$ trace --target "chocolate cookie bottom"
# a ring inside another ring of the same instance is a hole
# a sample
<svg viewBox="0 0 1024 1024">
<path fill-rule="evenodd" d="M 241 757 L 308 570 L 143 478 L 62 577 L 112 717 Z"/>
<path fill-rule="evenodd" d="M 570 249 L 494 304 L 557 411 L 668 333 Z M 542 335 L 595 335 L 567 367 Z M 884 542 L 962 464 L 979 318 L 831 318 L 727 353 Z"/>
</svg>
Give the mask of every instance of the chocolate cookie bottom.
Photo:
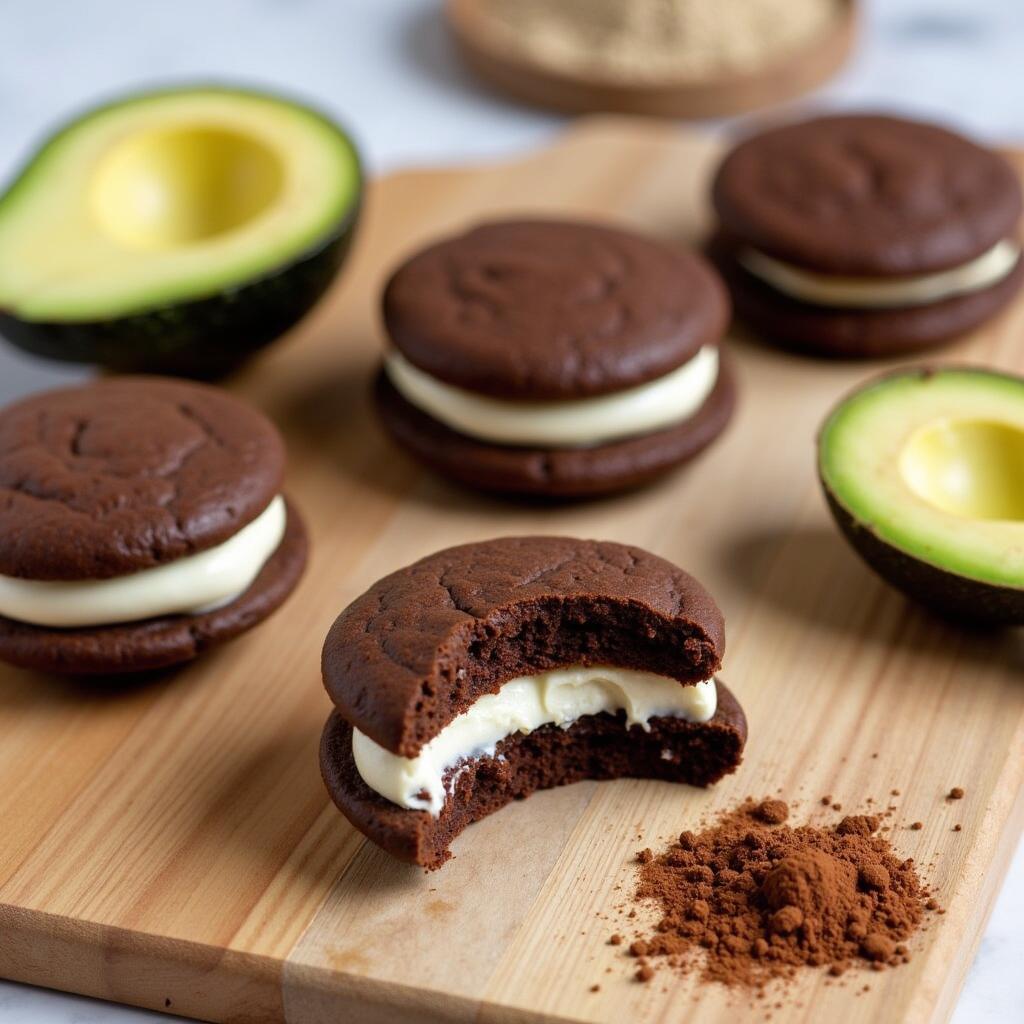
<svg viewBox="0 0 1024 1024">
<path fill-rule="evenodd" d="M 286 530 L 280 544 L 249 588 L 230 604 L 202 614 L 165 616 L 132 623 L 65 629 L 33 625 L 0 617 L 0 660 L 25 668 L 70 675 L 115 674 L 153 670 L 193 659 L 205 649 L 230 640 L 265 619 L 280 606 L 295 587 L 306 564 L 308 541 L 304 523 L 293 505 L 288 502 Z"/>
<path fill-rule="evenodd" d="M 717 382 L 704 404 L 691 417 L 667 429 L 592 447 L 551 449 L 499 445 L 460 434 L 413 406 L 393 386 L 382 369 L 375 382 L 375 399 L 383 424 L 401 446 L 432 469 L 467 486 L 493 492 L 556 498 L 590 497 L 636 487 L 693 458 L 723 431 L 735 407 L 736 389 L 729 363 L 723 352 Z"/>
<path fill-rule="evenodd" d="M 1024 284 L 1024 259 L 1019 259 L 1012 271 L 995 284 L 977 291 L 918 306 L 884 309 L 861 309 L 818 306 L 789 297 L 754 276 L 735 260 L 733 244 L 715 239 L 708 250 L 730 288 L 737 314 L 754 331 L 789 349 L 824 357 L 864 359 L 906 355 L 945 344 L 971 331 L 996 315 L 1014 298 Z"/>
<path fill-rule="evenodd" d="M 320 747 L 321 772 L 331 797 L 352 824 L 394 857 L 433 870 L 450 858 L 448 846 L 469 825 L 534 792 L 587 779 L 648 778 L 700 786 L 710 785 L 738 767 L 748 731 L 744 712 L 727 687 L 718 682 L 718 711 L 708 723 L 692 723 L 676 718 L 652 718 L 649 733 L 638 726 L 626 728 L 624 714 L 584 716 L 567 729 L 549 724 L 527 735 L 517 734 L 500 742 L 493 756 L 466 761 L 448 773 L 449 795 L 437 819 L 427 812 L 399 807 L 369 788 L 357 771 L 352 751 L 352 728 L 335 710 L 326 723 Z"/>
</svg>

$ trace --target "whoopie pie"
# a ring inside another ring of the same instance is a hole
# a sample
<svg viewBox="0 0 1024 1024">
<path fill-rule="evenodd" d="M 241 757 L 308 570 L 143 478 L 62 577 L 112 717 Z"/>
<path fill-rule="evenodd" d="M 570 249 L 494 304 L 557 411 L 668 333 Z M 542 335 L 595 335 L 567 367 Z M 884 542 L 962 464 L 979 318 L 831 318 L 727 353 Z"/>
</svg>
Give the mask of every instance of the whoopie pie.
<svg viewBox="0 0 1024 1024">
<path fill-rule="evenodd" d="M 492 491 L 559 497 L 596 495 L 638 485 L 693 457 L 722 431 L 734 407 L 734 382 L 718 346 L 730 315 L 726 290 L 709 264 L 694 252 L 613 227 L 570 221 L 522 220 L 488 223 L 428 247 L 403 263 L 386 283 L 382 310 L 390 344 L 375 388 L 383 424 L 406 450 L 433 469 L 466 485 Z"/>
<path fill-rule="evenodd" d="M 754 330 L 786 346 L 825 356 L 860 358 L 906 354 L 943 343 L 976 328 L 1006 306 L 1024 283 L 1024 267 L 1018 235 L 1022 203 L 1020 179 L 1005 158 L 943 127 L 890 116 L 853 114 L 817 118 L 764 131 L 741 142 L 723 159 L 713 182 L 713 200 L 721 228 L 710 249 L 729 283 L 737 311 Z"/>
<path fill-rule="evenodd" d="M 114 378 L 32 396 L 0 410 L 0 659 L 20 666 L 70 674 L 135 672 L 179 663 L 254 626 L 276 609 L 294 588 L 306 563 L 307 536 L 300 516 L 282 493 L 286 449 L 276 429 L 262 414 L 226 392 L 209 386 L 155 377 Z"/>
<path fill-rule="evenodd" d="M 694 578 L 665 560 L 633 546 L 560 537 L 512 537 L 445 549 L 382 579 L 341 613 L 327 636 L 322 659 L 324 683 L 336 707 L 326 723 L 321 746 L 321 771 L 334 801 L 354 825 L 395 857 L 433 869 L 449 858 L 449 844 L 469 824 L 537 790 L 588 779 L 641 777 L 706 786 L 737 769 L 748 730 L 742 708 L 717 676 L 724 648 L 724 619 L 710 595 Z"/>
</svg>

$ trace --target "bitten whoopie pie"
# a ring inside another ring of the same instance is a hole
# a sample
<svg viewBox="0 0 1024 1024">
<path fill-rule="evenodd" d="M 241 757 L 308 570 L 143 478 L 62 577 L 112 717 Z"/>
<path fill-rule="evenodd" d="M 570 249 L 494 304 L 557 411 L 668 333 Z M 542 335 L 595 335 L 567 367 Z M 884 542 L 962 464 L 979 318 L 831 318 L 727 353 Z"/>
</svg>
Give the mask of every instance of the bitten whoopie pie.
<svg viewBox="0 0 1024 1024">
<path fill-rule="evenodd" d="M 1000 156 L 938 126 L 888 116 L 846 115 L 819 118 L 766 131 L 742 142 L 725 157 L 714 180 L 713 198 L 721 228 L 710 249 L 729 283 L 738 313 L 756 330 L 784 345 L 821 355 L 851 358 L 905 354 L 942 343 L 973 329 L 1002 309 L 1020 289 L 1024 276 L 1018 232 L 1022 208 L 1021 184 L 1012 167 Z"/>
<path fill-rule="evenodd" d="M 713 269 L 700 255 L 616 228 L 568 221 L 513 221 L 488 223 L 427 248 L 396 269 L 382 296 L 384 320 L 391 343 L 375 388 L 383 424 L 403 447 L 432 468 L 465 484 L 492 491 L 560 497 L 596 495 L 640 484 L 693 457 L 722 431 L 734 406 L 734 386 L 718 346 L 730 314 L 726 292 Z"/>
<path fill-rule="evenodd" d="M 184 661 L 254 626 L 274 611 L 294 588 L 305 565 L 307 542 L 302 519 L 281 492 L 286 452 L 277 430 L 261 413 L 217 388 L 155 377 L 110 379 L 29 397 L 0 411 L 0 659 L 25 667 L 71 674 L 116 673 L 153 669 Z"/>
<path fill-rule="evenodd" d="M 394 856 L 433 869 L 449 858 L 448 845 L 467 825 L 538 790 L 586 779 L 641 777 L 706 786 L 736 769 L 746 740 L 746 719 L 737 701 L 717 677 L 724 647 L 723 617 L 708 592 L 691 576 L 664 560 L 632 546 L 559 537 L 518 537 L 465 545 L 441 551 L 382 579 L 344 611 L 331 628 L 323 648 L 323 679 L 335 706 L 322 738 L 320 767 L 335 803 L 356 827 Z"/>
</svg>

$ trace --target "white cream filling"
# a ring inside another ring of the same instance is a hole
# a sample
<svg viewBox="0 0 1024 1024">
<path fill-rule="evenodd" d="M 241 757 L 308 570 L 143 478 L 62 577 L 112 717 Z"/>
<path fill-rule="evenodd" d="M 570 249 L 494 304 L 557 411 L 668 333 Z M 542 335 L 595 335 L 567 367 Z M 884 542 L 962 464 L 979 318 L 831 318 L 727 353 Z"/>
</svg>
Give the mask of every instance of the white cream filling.
<svg viewBox="0 0 1024 1024">
<path fill-rule="evenodd" d="M 693 722 L 706 722 L 715 715 L 718 694 L 714 678 L 690 686 L 657 674 L 604 666 L 580 667 L 553 670 L 507 681 L 497 693 L 482 696 L 423 747 L 415 758 L 402 757 L 385 749 L 358 730 L 353 730 L 353 755 L 358 772 L 369 787 L 393 803 L 406 808 L 426 810 L 438 817 L 446 797 L 444 773 L 466 759 L 494 755 L 498 742 L 516 733 L 528 733 L 547 724 L 569 727 L 582 716 L 624 710 L 628 725 L 638 725 L 648 731 L 653 717 L 677 717 Z"/>
<path fill-rule="evenodd" d="M 257 518 L 219 546 L 129 575 L 98 580 L 66 581 L 43 581 L 0 576 L 0 616 L 37 625 L 55 627 L 93 626 L 141 620 L 161 615 L 205 612 L 228 603 L 246 591 L 283 539 L 287 515 L 284 498 L 278 494 Z"/>
<path fill-rule="evenodd" d="M 414 366 L 394 349 L 386 355 L 385 368 L 391 383 L 407 401 L 435 419 L 464 435 L 500 444 L 563 447 L 594 445 L 663 429 L 687 419 L 701 407 L 713 389 L 718 375 L 719 357 L 717 346 L 705 346 L 691 359 L 670 373 L 641 385 L 606 395 L 560 401 L 511 401 L 486 396 L 447 384 Z"/>
<path fill-rule="evenodd" d="M 778 260 L 754 249 L 746 249 L 739 254 L 739 261 L 751 273 L 777 290 L 797 299 L 824 306 L 877 309 L 897 308 L 928 304 L 990 287 L 1007 276 L 1020 258 L 1022 248 L 1016 241 L 1005 239 L 980 256 L 960 266 L 939 272 L 903 278 L 855 278 L 815 273 Z"/>
</svg>

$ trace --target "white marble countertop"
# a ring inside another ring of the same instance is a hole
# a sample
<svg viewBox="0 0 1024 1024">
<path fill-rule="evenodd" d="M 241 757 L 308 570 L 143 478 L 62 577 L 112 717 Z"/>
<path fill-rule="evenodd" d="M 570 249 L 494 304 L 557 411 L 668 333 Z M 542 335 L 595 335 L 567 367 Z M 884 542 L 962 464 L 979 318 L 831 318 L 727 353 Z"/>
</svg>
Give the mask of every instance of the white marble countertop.
<svg viewBox="0 0 1024 1024">
<path fill-rule="evenodd" d="M 458 65 L 437 15 L 439 0 L 190 0 L 156 4 L 118 0 L 3 0 L 0 10 L 4 55 L 0 70 L 0 179 L 11 173 L 43 129 L 98 97 L 146 84 L 201 79 L 243 80 L 306 95 L 343 120 L 357 135 L 371 171 L 412 163 L 438 163 L 506 154 L 543 143 L 563 126 L 564 119 L 521 108 L 484 92 Z M 867 29 L 859 53 L 848 70 L 818 96 L 832 104 L 893 107 L 949 120 L 993 141 L 1024 142 L 1024 2 L 1014 0 L 869 0 Z M 1024 848 L 1018 850 L 955 1014 L 955 1024 L 1022 1024 L 1024 1007 Z M 134 1024 L 157 1019 L 155 1014 L 0 981 L 0 1020 L 5 1024 L 90 1024 L 95 1021 Z M 0 400 L 76 376 L 76 371 L 25 359 L 0 346 Z"/>
</svg>

